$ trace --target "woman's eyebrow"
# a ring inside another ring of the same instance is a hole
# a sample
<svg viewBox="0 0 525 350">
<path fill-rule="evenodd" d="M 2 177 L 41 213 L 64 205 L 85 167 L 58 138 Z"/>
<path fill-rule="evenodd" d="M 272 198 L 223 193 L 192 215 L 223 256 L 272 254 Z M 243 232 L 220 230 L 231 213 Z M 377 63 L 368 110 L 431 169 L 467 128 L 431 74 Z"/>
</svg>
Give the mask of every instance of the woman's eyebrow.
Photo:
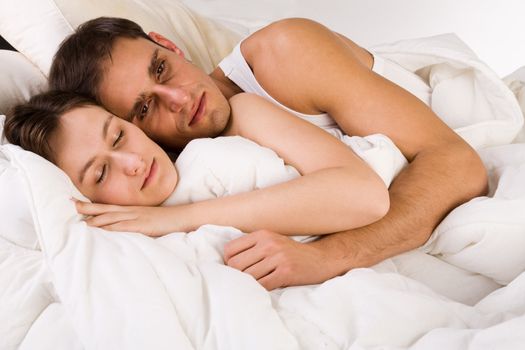
<svg viewBox="0 0 525 350">
<path fill-rule="evenodd" d="M 83 183 L 87 170 L 93 165 L 96 156 L 94 156 L 90 158 L 90 159 L 84 166 L 81 170 L 79 174 L 79 180 L 81 184 Z M 110 114 L 106 119 L 103 126 L 102 131 L 102 139 L 104 142 L 107 138 L 109 127 L 114 116 Z"/>
<path fill-rule="evenodd" d="M 102 139 L 105 140 L 106 140 L 108 132 L 109 127 L 114 116 L 115 115 L 110 114 L 106 120 L 105 121 L 103 126 L 102 135 Z"/>
</svg>

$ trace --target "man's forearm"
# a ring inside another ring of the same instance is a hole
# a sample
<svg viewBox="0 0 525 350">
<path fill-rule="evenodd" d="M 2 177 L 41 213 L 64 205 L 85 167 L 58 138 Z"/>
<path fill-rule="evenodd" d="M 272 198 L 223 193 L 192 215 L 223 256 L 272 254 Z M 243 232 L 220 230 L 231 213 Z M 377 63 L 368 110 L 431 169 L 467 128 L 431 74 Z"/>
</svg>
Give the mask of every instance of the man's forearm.
<svg viewBox="0 0 525 350">
<path fill-rule="evenodd" d="M 344 273 L 353 268 L 370 266 L 395 255 L 417 248 L 427 241 L 435 227 L 450 210 L 476 196 L 482 195 L 486 190 L 486 175 L 485 170 L 478 157 L 465 151 L 466 147 L 459 145 L 457 154 L 455 147 L 417 156 L 410 165 L 396 179 L 390 188 L 390 210 L 384 218 L 370 225 L 363 227 L 326 236 L 310 244 L 322 249 L 332 262 L 326 265 L 335 276 Z"/>
</svg>

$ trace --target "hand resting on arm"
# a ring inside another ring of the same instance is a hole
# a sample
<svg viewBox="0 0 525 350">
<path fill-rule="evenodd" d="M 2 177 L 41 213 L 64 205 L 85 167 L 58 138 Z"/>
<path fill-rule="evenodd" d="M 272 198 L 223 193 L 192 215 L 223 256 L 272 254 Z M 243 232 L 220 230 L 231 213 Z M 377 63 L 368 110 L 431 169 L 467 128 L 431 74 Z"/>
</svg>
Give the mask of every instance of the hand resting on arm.
<svg viewBox="0 0 525 350">
<path fill-rule="evenodd" d="M 274 150 L 289 164 L 294 166 L 303 176 L 288 182 L 252 192 L 185 205 L 159 208 L 125 207 L 79 203 L 78 208 L 81 213 L 93 216 L 87 220 L 92 225 L 120 231 L 137 231 L 156 236 L 176 231 L 191 231 L 205 223 L 234 226 L 246 232 L 251 232 L 263 228 L 290 235 L 313 234 L 323 234 L 339 231 L 345 228 L 366 225 L 383 216 L 388 208 L 388 200 L 386 186 L 375 172 L 347 146 L 329 134 L 314 126 L 297 118 L 255 95 L 239 94 L 231 100 L 233 112 L 232 122 L 225 135 L 242 135 Z"/>
</svg>

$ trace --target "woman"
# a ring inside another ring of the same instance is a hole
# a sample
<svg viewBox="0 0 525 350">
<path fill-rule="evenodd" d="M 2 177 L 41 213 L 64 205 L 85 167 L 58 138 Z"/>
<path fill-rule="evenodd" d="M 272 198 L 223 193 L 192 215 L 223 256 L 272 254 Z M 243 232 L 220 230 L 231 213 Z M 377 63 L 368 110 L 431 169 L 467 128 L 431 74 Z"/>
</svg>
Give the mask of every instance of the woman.
<svg viewBox="0 0 525 350">
<path fill-rule="evenodd" d="M 378 175 L 357 156 L 346 150 L 347 146 L 329 134 L 306 122 L 290 116 L 284 111 L 254 95 L 241 94 L 231 99 L 232 117 L 224 136 L 238 134 L 239 128 L 250 128 L 252 118 L 259 120 L 262 113 L 270 125 L 278 125 L 265 140 L 290 165 L 296 168 L 303 177 L 290 176 L 291 181 L 317 181 L 321 183 L 307 192 L 295 193 L 296 198 L 288 198 L 278 185 L 258 190 L 267 194 L 255 203 L 240 193 L 229 193 L 230 196 L 196 203 L 165 207 L 155 207 L 166 201 L 173 194 L 178 182 L 178 174 L 167 154 L 134 125 L 111 114 L 88 99 L 69 93 L 49 92 L 33 97 L 28 103 L 18 106 L 5 124 L 5 133 L 8 140 L 48 159 L 64 170 L 83 194 L 95 203 L 77 203 L 78 212 L 89 216 L 87 223 L 111 230 L 140 232 L 153 236 L 158 236 L 175 231 L 189 232 L 206 223 L 235 226 L 245 232 L 266 228 L 287 235 L 319 235 L 366 225 L 381 218 L 388 209 L 388 193 L 385 184 Z M 352 183 L 341 189 L 338 183 Z M 356 199 L 348 202 L 349 195 Z"/>
</svg>

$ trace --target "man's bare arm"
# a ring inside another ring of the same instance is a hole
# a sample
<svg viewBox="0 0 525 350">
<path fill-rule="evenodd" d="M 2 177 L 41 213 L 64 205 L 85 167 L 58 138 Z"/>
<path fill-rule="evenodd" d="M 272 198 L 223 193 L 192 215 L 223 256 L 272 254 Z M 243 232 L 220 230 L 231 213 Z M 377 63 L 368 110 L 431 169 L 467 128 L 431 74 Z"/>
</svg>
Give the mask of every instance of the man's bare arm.
<svg viewBox="0 0 525 350">
<path fill-rule="evenodd" d="M 289 107 L 305 113 L 329 112 L 346 133 L 352 135 L 365 135 L 382 132 L 392 139 L 411 163 L 392 184 L 390 192 L 391 209 L 383 219 L 370 225 L 325 237 L 305 248 L 277 239 L 293 258 L 293 265 L 280 253 L 286 268 L 282 274 L 273 273 L 273 279 L 265 277 L 265 287 L 272 288 L 284 285 L 320 282 L 355 267 L 368 266 L 396 254 L 418 247 L 426 241 L 437 224 L 454 207 L 486 191 L 487 179 L 485 170 L 475 151 L 450 129 L 426 106 L 410 93 L 372 72 L 366 64 L 366 55 L 348 44 L 347 40 L 314 22 L 296 19 L 279 22 L 257 33 L 241 47 L 259 81 L 272 96 Z M 233 241 L 226 249 L 226 262 L 242 270 L 248 263 L 249 250 Z M 316 263 L 322 266 L 313 273 L 310 259 L 319 259 Z M 274 252 L 280 251 L 279 244 L 274 244 Z M 265 234 L 263 240 L 271 240 L 271 235 Z M 268 256 L 273 254 L 267 248 Z"/>
<path fill-rule="evenodd" d="M 385 259 L 420 246 L 425 243 L 434 228 L 451 209 L 484 192 L 484 181 L 477 185 L 482 189 L 476 192 L 475 186 L 468 185 L 472 180 L 466 171 L 461 172 L 449 171 L 462 162 L 464 166 L 476 169 L 479 165 L 475 158 L 464 154 L 450 154 L 448 150 L 433 150 L 431 159 L 426 158 L 426 154 L 418 154 L 409 168 L 398 176 L 390 188 L 391 206 L 387 215 L 382 219 L 367 226 L 331 235 L 311 244 L 319 250 L 332 252 L 332 263 L 327 266 L 331 265 L 336 268 L 332 271 L 335 275 L 343 273 L 353 268 L 370 266 Z M 462 152 L 461 148 L 451 144 L 450 148 Z M 479 169 L 479 174 L 484 174 L 485 169 Z M 416 178 L 418 185 L 413 185 Z M 452 182 L 450 176 L 455 176 Z"/>
</svg>

